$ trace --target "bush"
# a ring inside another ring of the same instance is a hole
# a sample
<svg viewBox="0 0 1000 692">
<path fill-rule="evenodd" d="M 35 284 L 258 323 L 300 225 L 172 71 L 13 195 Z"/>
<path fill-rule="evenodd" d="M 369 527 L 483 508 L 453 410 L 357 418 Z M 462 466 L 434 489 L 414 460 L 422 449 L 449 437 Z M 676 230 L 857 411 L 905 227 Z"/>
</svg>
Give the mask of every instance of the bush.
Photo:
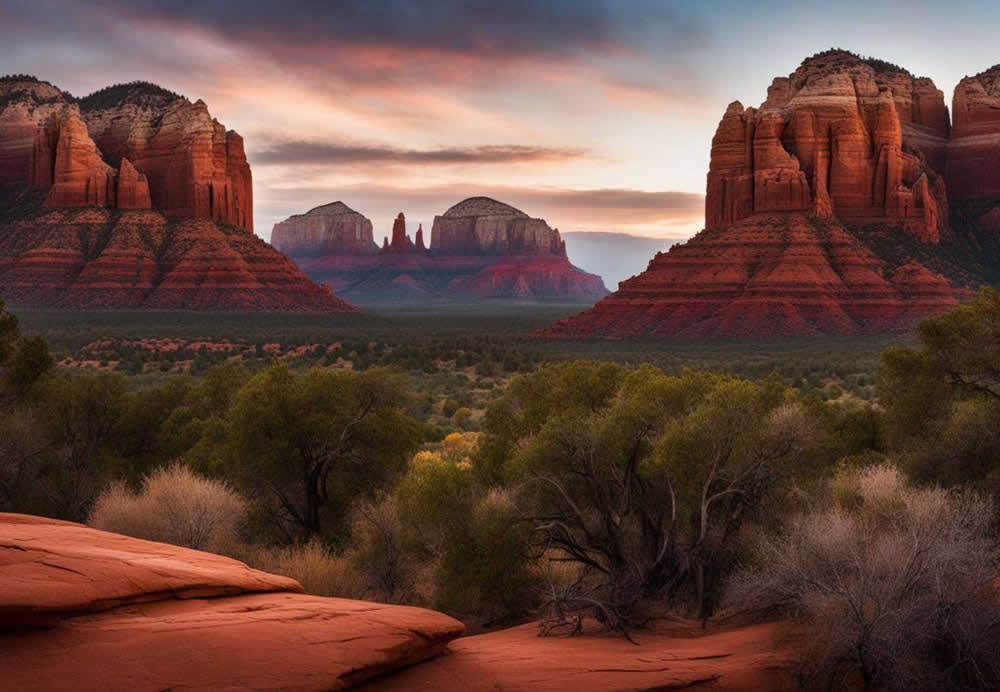
<svg viewBox="0 0 1000 692">
<path fill-rule="evenodd" d="M 292 578 L 299 582 L 307 593 L 327 597 L 359 598 L 363 591 L 360 576 L 348 559 L 334 554 L 318 540 L 299 545 L 277 548 L 240 546 L 231 555 L 260 570 Z"/>
<path fill-rule="evenodd" d="M 727 598 L 731 607 L 785 611 L 811 624 L 811 641 L 803 661 L 803 678 L 809 685 L 828 689 L 861 686 L 865 689 L 996 689 L 1000 682 L 1000 608 L 994 584 L 1000 563 L 990 525 L 992 514 L 991 502 L 975 493 L 913 488 L 896 468 L 883 464 L 841 474 L 831 485 L 829 506 L 793 518 L 782 532 L 761 537 L 755 550 L 757 565 L 736 575 Z"/>
<path fill-rule="evenodd" d="M 224 482 L 202 477 L 182 465 L 177 464 L 158 469 L 145 477 L 139 492 L 134 492 L 124 483 L 114 483 L 99 496 L 90 515 L 89 524 L 96 528 L 141 538 L 212 552 L 224 552 L 233 548 L 238 540 L 238 530 L 247 513 L 246 502 Z"/>
</svg>

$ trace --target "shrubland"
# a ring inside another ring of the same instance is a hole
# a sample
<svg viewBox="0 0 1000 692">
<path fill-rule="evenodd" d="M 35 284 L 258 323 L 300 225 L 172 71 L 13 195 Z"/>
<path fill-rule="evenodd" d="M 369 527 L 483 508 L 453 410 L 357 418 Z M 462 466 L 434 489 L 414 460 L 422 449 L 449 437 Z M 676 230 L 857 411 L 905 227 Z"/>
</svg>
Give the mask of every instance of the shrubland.
<svg viewBox="0 0 1000 692">
<path fill-rule="evenodd" d="M 817 634 L 801 667 L 807 685 L 905 686 L 920 676 L 941 688 L 986 688 L 996 684 L 994 593 L 988 587 L 997 567 L 995 495 L 1000 472 L 1000 295 L 987 288 L 972 303 L 922 324 L 912 345 L 885 348 L 878 366 L 847 352 L 814 371 L 793 362 L 767 370 L 777 357 L 761 351 L 732 367 L 683 367 L 682 351 L 643 363 L 641 345 L 621 345 L 628 358 L 576 360 L 570 347 L 552 361 L 545 354 L 522 361 L 512 340 L 462 342 L 457 334 L 408 346 L 358 338 L 292 358 L 220 359 L 199 372 L 155 377 L 58 368 L 43 339 L 21 336 L 16 317 L 0 310 L 0 510 L 48 514 L 146 538 L 224 552 L 256 566 L 295 577 L 314 593 L 435 607 L 483 628 L 537 618 L 546 633 L 579 633 L 590 619 L 633 638 L 661 618 L 683 616 L 708 622 L 720 615 L 799 618 Z M 722 344 L 689 361 L 699 366 L 728 352 Z"/>
</svg>

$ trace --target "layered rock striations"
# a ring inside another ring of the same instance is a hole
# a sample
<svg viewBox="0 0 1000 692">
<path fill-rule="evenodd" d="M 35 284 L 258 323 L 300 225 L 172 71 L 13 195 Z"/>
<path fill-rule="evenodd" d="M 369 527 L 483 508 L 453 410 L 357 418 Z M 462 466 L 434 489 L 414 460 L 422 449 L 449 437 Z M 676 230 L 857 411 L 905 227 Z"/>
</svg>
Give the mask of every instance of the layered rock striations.
<svg viewBox="0 0 1000 692">
<path fill-rule="evenodd" d="M 109 87 L 80 100 L 30 76 L 0 77 L 0 260 L 0 297 L 14 305 L 86 308 L 135 308 L 338 312 L 355 310 L 301 273 L 293 263 L 253 234 L 252 181 L 241 137 L 212 119 L 203 101 L 193 102 L 153 85 L 140 82 Z"/>
<path fill-rule="evenodd" d="M 756 215 L 723 228 L 707 229 L 689 241 L 654 256 L 645 272 L 620 283 L 618 290 L 587 311 L 557 323 L 540 334 L 549 338 L 672 336 L 687 338 L 743 338 L 864 334 L 890 330 L 957 305 L 969 292 L 953 286 L 944 276 L 907 257 L 895 265 L 880 258 L 840 222 L 815 218 L 797 212 L 783 215 Z"/>
<path fill-rule="evenodd" d="M 155 209 L 171 216 L 206 218 L 253 232 L 252 180 L 242 138 L 213 119 L 203 101 L 191 101 L 143 81 L 109 87 L 79 100 L 45 82 L 22 76 L 0 78 L 0 183 L 20 183 L 48 191 L 46 205 L 52 207 L 100 206 L 129 209 Z"/>
<path fill-rule="evenodd" d="M 919 240 L 936 244 L 948 230 L 947 195 L 943 178 L 949 131 L 948 117 L 942 94 L 927 78 L 916 78 L 900 68 L 876 61 L 867 61 L 844 51 L 829 51 L 806 60 L 791 76 L 776 78 L 768 90 L 767 100 L 758 108 L 745 108 L 737 101 L 729 106 L 713 139 L 706 197 L 706 226 L 711 228 L 732 223 L 755 214 L 778 211 L 803 211 L 858 222 L 882 221 L 897 224 Z"/>
<path fill-rule="evenodd" d="M 92 207 L 86 208 L 37 210 L 0 216 L 0 297 L 14 306 L 85 308 L 141 308 L 214 310 L 351 312 L 356 309 L 334 296 L 329 288 L 315 284 L 288 259 L 258 237 L 208 219 L 167 217 L 157 211 L 132 211 Z"/>
<path fill-rule="evenodd" d="M 503 298 L 526 300 L 566 299 L 587 301 L 607 294 L 600 278 L 574 267 L 569 261 L 560 235 L 543 220 L 531 218 L 513 207 L 485 197 L 474 197 L 459 203 L 434 219 L 429 249 L 425 244 L 422 225 L 412 240 L 406 232 L 406 218 L 401 212 L 394 221 L 392 233 L 379 250 L 371 240 L 371 222 L 338 202 L 276 224 L 271 242 L 291 255 L 308 275 L 329 285 L 343 295 L 365 299 L 407 299 L 444 298 L 457 301 Z M 320 211 L 333 206 L 352 221 L 345 226 L 338 222 L 334 232 L 310 231 Z M 355 238 L 354 229 L 364 229 L 359 243 L 344 241 Z"/>
<path fill-rule="evenodd" d="M 337 202 L 317 207 L 304 214 L 296 215 L 276 224 L 272 229 L 271 242 L 275 248 L 292 257 L 324 256 L 332 254 L 359 255 L 373 255 L 379 251 L 373 239 L 373 227 L 371 221 L 342 202 Z"/>
<path fill-rule="evenodd" d="M 951 224 L 954 212 L 947 198 L 967 193 L 960 179 L 957 188 L 951 176 L 966 163 L 955 151 L 965 152 L 968 137 L 983 145 L 982 135 L 989 127 L 990 79 L 982 76 L 962 83 L 956 93 L 954 132 L 941 94 L 929 79 L 916 77 L 893 65 L 835 50 L 808 58 L 791 76 L 774 80 L 760 109 L 730 104 L 713 139 L 706 197 L 706 229 L 687 242 L 655 256 L 644 272 L 620 283 L 619 290 L 582 314 L 563 320 L 539 334 L 548 338 L 655 336 L 746 338 L 865 334 L 897 329 L 958 304 L 987 274 L 991 259 L 982 256 L 985 245 Z"/>
</svg>

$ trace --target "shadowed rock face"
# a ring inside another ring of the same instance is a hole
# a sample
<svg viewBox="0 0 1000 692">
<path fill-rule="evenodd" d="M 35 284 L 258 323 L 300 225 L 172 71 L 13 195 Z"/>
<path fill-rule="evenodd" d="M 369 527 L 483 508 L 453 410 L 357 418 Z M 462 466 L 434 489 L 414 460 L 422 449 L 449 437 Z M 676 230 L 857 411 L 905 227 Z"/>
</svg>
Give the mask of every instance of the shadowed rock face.
<svg viewBox="0 0 1000 692">
<path fill-rule="evenodd" d="M 242 138 L 213 119 L 202 101 L 193 102 L 147 83 L 136 83 L 110 87 L 78 101 L 48 83 L 19 78 L 0 80 L 0 182 L 22 184 L 49 190 L 45 203 L 50 207 L 102 206 L 113 208 L 158 210 L 168 215 L 210 219 L 253 232 L 252 181 Z"/>
<path fill-rule="evenodd" d="M 949 195 L 958 200 L 973 198 L 1000 198 L 1000 65 L 972 77 L 965 77 L 955 88 L 953 99 L 953 131 L 948 147 L 947 179 Z"/>
<path fill-rule="evenodd" d="M 422 609 L 304 595 L 296 581 L 254 570 L 239 562 L 215 555 L 95 530 L 76 524 L 22 515 L 0 514 L 0 649 L 0 678 L 6 688 L 22 690 L 63 689 L 69 680 L 76 690 L 251 689 L 339 690 L 433 656 L 464 631 L 462 624 L 440 613 Z"/>
<path fill-rule="evenodd" d="M 738 101 L 729 106 L 713 139 L 706 197 L 706 226 L 710 228 L 729 224 L 757 213 L 781 211 L 808 211 L 821 216 L 853 221 L 883 221 L 897 225 L 922 242 L 936 243 L 949 232 L 947 196 L 943 179 L 949 131 L 948 113 L 941 93 L 928 78 L 916 78 L 902 69 L 863 60 L 845 51 L 829 51 L 806 60 L 792 75 L 775 79 L 761 108 L 744 108 Z"/>
<path fill-rule="evenodd" d="M 422 227 L 418 228 L 414 242 L 406 232 L 405 217 L 401 212 L 394 221 L 391 239 L 378 251 L 371 239 L 371 222 L 339 202 L 318 208 L 275 225 L 271 242 L 290 254 L 308 275 L 333 287 L 338 293 L 349 297 L 403 300 L 441 298 L 464 301 L 498 298 L 527 300 L 548 299 L 590 300 L 607 294 L 601 278 L 574 267 L 566 257 L 565 242 L 544 220 L 534 219 L 506 204 L 484 197 L 473 197 L 454 206 L 433 221 L 430 249 L 425 247 Z M 336 210 L 335 220 L 319 222 L 324 209 Z"/>
</svg>

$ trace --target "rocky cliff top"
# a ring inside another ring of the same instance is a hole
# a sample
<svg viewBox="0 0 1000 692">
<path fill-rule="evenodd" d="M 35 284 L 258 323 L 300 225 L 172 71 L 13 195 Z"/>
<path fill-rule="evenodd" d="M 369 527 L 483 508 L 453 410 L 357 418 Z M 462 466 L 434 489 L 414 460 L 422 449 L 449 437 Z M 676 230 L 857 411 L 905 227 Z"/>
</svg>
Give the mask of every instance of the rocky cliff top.
<svg viewBox="0 0 1000 692">
<path fill-rule="evenodd" d="M 468 198 L 454 205 L 445 212 L 442 216 L 451 218 L 462 217 L 487 216 L 498 216 L 524 218 L 529 218 L 527 214 L 509 205 L 494 199 L 482 196 Z"/>
<path fill-rule="evenodd" d="M 360 214 L 341 201 L 330 203 L 316 207 L 303 214 L 297 215 L 293 215 L 291 218 L 306 216 L 333 216 L 356 215 L 360 216 Z"/>
<path fill-rule="evenodd" d="M 18 74 L 11 74 L 0 77 L 0 112 L 10 103 L 22 102 L 30 106 L 48 103 L 69 102 L 73 100 L 72 95 L 61 90 L 48 82 L 40 80 L 32 75 Z"/>
<path fill-rule="evenodd" d="M 119 107 L 125 105 L 134 105 L 146 108 L 162 108 L 174 102 L 179 101 L 190 103 L 188 99 L 181 95 L 149 82 L 143 81 L 136 81 L 127 83 L 116 84 L 101 89 L 79 100 L 80 109 L 84 112 Z"/>
</svg>

